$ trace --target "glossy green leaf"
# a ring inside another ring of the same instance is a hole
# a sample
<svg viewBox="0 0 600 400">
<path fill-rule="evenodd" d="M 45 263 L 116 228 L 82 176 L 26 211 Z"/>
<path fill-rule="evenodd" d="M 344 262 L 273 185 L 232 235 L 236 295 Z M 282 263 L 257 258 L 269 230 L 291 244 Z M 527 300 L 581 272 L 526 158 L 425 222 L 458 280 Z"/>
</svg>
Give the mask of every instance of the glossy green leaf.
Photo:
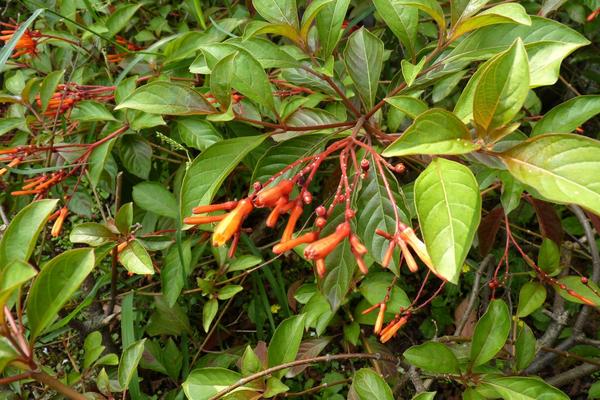
<svg viewBox="0 0 600 400">
<path fill-rule="evenodd" d="M 41 108 L 40 106 L 42 112 L 46 111 L 49 102 L 56 90 L 57 86 L 61 81 L 64 74 L 64 70 L 59 71 L 53 71 L 49 73 L 42 81 L 40 88 L 40 95 Z"/>
<path fill-rule="evenodd" d="M 116 235 L 105 226 L 99 223 L 90 222 L 86 222 L 74 226 L 70 233 L 69 239 L 73 243 L 84 243 L 96 247 L 109 242 L 116 240 Z"/>
<path fill-rule="evenodd" d="M 106 27 L 108 30 L 108 34 L 112 37 L 118 33 L 126 27 L 142 4 L 133 4 L 120 7 L 110 15 L 106 22 Z"/>
<path fill-rule="evenodd" d="M 129 242 L 121 252 L 119 252 L 118 258 L 120 263 L 130 272 L 134 274 L 154 274 L 154 270 L 151 258 L 147 251 L 137 239 L 136 239 Z"/>
<path fill-rule="evenodd" d="M 384 45 L 380 39 L 362 27 L 361 29 L 353 33 L 348 39 L 347 45 L 344 51 L 344 60 L 347 71 L 355 85 L 356 90 L 363 102 L 365 107 L 369 109 L 373 106 L 377 92 L 379 78 L 382 70 Z"/>
<path fill-rule="evenodd" d="M 119 384 L 122 389 L 127 389 L 135 372 L 137 371 L 138 365 L 142 357 L 144 349 L 144 346 L 146 339 L 141 339 L 127 346 L 124 350 L 119 363 L 118 372 L 118 378 Z"/>
<path fill-rule="evenodd" d="M 519 322 L 523 324 L 518 329 L 517 339 L 515 343 L 515 367 L 517 371 L 521 371 L 528 367 L 534 359 L 536 354 L 536 339 L 532 331 L 526 323 Z"/>
<path fill-rule="evenodd" d="M 500 176 L 502 182 L 501 201 L 502 206 L 505 215 L 509 215 L 513 211 L 520 205 L 522 194 L 525 188 L 521 183 L 509 174 L 504 171 L 500 174 Z"/>
<path fill-rule="evenodd" d="M 224 180 L 243 158 L 251 151 L 259 145 L 265 139 L 264 135 L 256 136 L 242 137 L 224 140 L 209 147 L 194 160 L 188 169 L 182 183 L 180 204 L 181 214 L 184 217 L 191 215 L 192 208 L 199 205 L 209 204 Z"/>
<path fill-rule="evenodd" d="M 384 99 L 388 104 L 404 113 L 413 120 L 419 115 L 426 111 L 428 107 L 427 103 L 419 99 L 409 96 L 396 96 Z"/>
<path fill-rule="evenodd" d="M 274 109 L 274 104 L 271 86 L 267 75 L 262 66 L 251 54 L 244 50 L 239 49 L 232 62 L 234 66 L 231 80 L 232 87 L 253 101 L 261 105 L 270 109 Z"/>
<path fill-rule="evenodd" d="M 377 373 L 371 369 L 367 368 L 362 368 L 355 373 L 352 382 L 351 391 L 353 390 L 359 400 L 370 400 L 374 399 L 383 400 L 393 400 L 394 397 L 391 389 L 382 377 Z"/>
<path fill-rule="evenodd" d="M 276 23 L 287 24 L 297 29 L 299 25 L 296 2 L 296 0 L 253 0 L 252 2 L 257 12 L 266 20 L 272 23 Z"/>
<path fill-rule="evenodd" d="M 544 271 L 551 276 L 554 276 L 560 273 L 561 269 L 560 262 L 560 250 L 557 244 L 552 239 L 544 238 L 540 247 L 538 255 L 538 266 Z"/>
<path fill-rule="evenodd" d="M 523 6 L 519 4 L 511 3 L 500 4 L 490 8 L 470 18 L 464 19 L 454 27 L 452 34 L 452 38 L 457 38 L 468 32 L 490 25 L 504 24 L 508 23 L 513 24 L 531 25 L 531 20 Z"/>
<path fill-rule="evenodd" d="M 488 388 L 496 392 L 496 394 L 505 400 L 538 400 L 542 399 L 563 400 L 569 400 L 569 397 L 561 391 L 546 383 L 541 378 L 533 377 L 507 377 L 488 375 L 482 379 L 480 386 Z"/>
<path fill-rule="evenodd" d="M 119 148 L 119 152 L 120 158 L 126 170 L 140 178 L 144 179 L 148 179 L 152 165 L 152 148 L 148 142 L 140 136 L 136 135 L 126 135 L 121 140 Z"/>
<path fill-rule="evenodd" d="M 320 54 L 323 58 L 327 58 L 332 54 L 338 43 L 343 33 L 342 26 L 351 0 L 337 0 L 326 5 L 316 17 L 316 25 L 319 39 L 320 49 Z"/>
<path fill-rule="evenodd" d="M 559 294 L 568 301 L 581 304 L 587 304 L 587 303 L 576 297 L 569 294 L 566 290 L 572 290 L 577 294 L 592 302 L 597 306 L 600 307 L 600 296 L 597 294 L 600 293 L 600 288 L 594 282 L 588 281 L 585 285 L 582 281 L 581 277 L 571 275 L 559 279 L 560 283 L 565 285 L 566 289 L 555 288 Z"/>
<path fill-rule="evenodd" d="M 404 47 L 411 58 L 415 56 L 415 49 L 417 37 L 417 31 L 419 18 L 418 13 L 418 8 L 414 7 L 409 7 L 399 3 L 394 0 L 374 0 L 373 2 L 379 14 L 386 24 L 396 36 Z"/>
<path fill-rule="evenodd" d="M 547 294 L 544 285 L 538 282 L 527 282 L 522 286 L 519 294 L 519 298 L 517 310 L 517 316 L 520 318 L 524 318 L 536 310 L 544 304 Z"/>
<path fill-rule="evenodd" d="M 437 392 L 422 392 L 417 394 L 410 400 L 434 400 Z"/>
<path fill-rule="evenodd" d="M 58 200 L 50 199 L 33 202 L 25 207 L 14 217 L 4 233 L 0 242 L 0 272 L 10 263 L 14 261 L 27 261 L 33 252 L 37 239 L 45 224 L 58 202 Z"/>
<path fill-rule="evenodd" d="M 529 66 L 525 49 L 521 40 L 517 39 L 510 48 L 498 56 L 486 66 L 480 77 L 474 92 L 473 107 L 473 118 L 477 125 L 487 132 L 505 125 L 512 120 L 520 110 L 527 96 L 529 89 Z"/>
<path fill-rule="evenodd" d="M 87 100 L 89 101 L 84 101 L 78 102 L 76 106 L 71 113 L 70 118 L 74 120 L 85 122 L 104 121 L 116 121 L 115 117 L 109 112 L 103 104 L 95 101 Z"/>
<path fill-rule="evenodd" d="M 434 266 L 436 274 L 453 283 L 457 283 L 464 262 L 470 248 L 481 217 L 481 198 L 477 182 L 471 171 L 466 167 L 458 163 L 437 157 L 415 181 L 415 204 L 421 228 L 426 246 Z"/>
<path fill-rule="evenodd" d="M 595 174 L 588 172 L 600 169 L 600 142 L 583 136 L 568 134 L 545 134 L 528 140 L 499 155 L 511 174 L 522 182 L 534 188 L 548 200 L 560 203 L 575 203 L 600 215 L 600 178 Z"/>
<path fill-rule="evenodd" d="M 4 307 L 14 291 L 18 289 L 26 282 L 33 278 L 38 272 L 26 262 L 15 260 L 7 265 L 3 270 L 0 270 L 0 318 L 4 319 Z"/>
<path fill-rule="evenodd" d="M 456 0 L 451 3 L 451 19 L 452 25 L 456 25 L 457 22 L 462 19 L 465 19 L 477 13 L 481 8 L 487 4 L 491 0 Z"/>
<path fill-rule="evenodd" d="M 412 86 L 415 80 L 423 68 L 425 64 L 426 59 L 424 56 L 417 64 L 413 64 L 407 60 L 401 60 L 401 71 L 405 82 L 408 87 Z"/>
<path fill-rule="evenodd" d="M 208 400 L 218 393 L 242 378 L 241 374 L 224 368 L 214 367 L 208 367 L 206 368 L 200 368 L 193 370 L 182 384 L 183 389 L 186 396 L 189 400 Z M 247 391 L 255 391 L 258 389 L 243 386 L 236 391 L 239 393 Z"/>
<path fill-rule="evenodd" d="M 289 39 L 296 44 L 302 44 L 302 39 L 297 29 L 287 24 L 277 23 L 272 23 L 254 20 L 247 24 L 244 31 L 244 41 L 257 35 L 268 34 L 280 35 Z"/>
<path fill-rule="evenodd" d="M 94 251 L 89 249 L 76 249 L 67 251 L 55 257 L 45 264 L 34 281 L 29 292 L 27 307 L 27 312 L 32 341 L 49 326 L 57 316 L 59 311 L 75 292 L 94 267 Z"/>
<path fill-rule="evenodd" d="M 556 106 L 546 113 L 534 126 L 531 135 L 535 136 L 547 133 L 568 133 L 572 132 L 588 120 L 600 113 L 600 95 L 589 95 L 587 96 L 578 96 Z"/>
<path fill-rule="evenodd" d="M 114 138 L 107 141 L 94 148 L 89 157 L 88 162 L 88 176 L 91 186 L 95 188 L 98 184 L 100 180 L 102 174 L 105 170 L 105 166 L 115 143 L 118 138 Z"/>
<path fill-rule="evenodd" d="M 83 348 L 84 352 L 83 367 L 88 368 L 97 360 L 104 351 L 105 347 L 102 344 L 102 334 L 98 331 L 94 331 L 87 335 L 84 341 Z"/>
<path fill-rule="evenodd" d="M 309 31 L 318 14 L 331 4 L 335 3 L 335 0 L 316 0 L 309 3 L 305 10 L 303 14 L 301 23 L 300 36 L 305 40 L 307 40 Z"/>
<path fill-rule="evenodd" d="M 225 300 L 229 299 L 234 296 L 238 293 L 243 290 L 243 287 L 239 285 L 227 285 L 223 287 L 217 292 L 217 298 L 220 300 Z"/>
<path fill-rule="evenodd" d="M 218 130 L 208 121 L 194 117 L 184 117 L 186 118 L 177 119 L 176 123 L 177 131 L 184 144 L 195 149 L 203 151 L 207 148 L 223 139 Z"/>
<path fill-rule="evenodd" d="M 164 298 L 168 305 L 172 307 L 176 302 L 185 284 L 186 278 L 190 272 L 192 255 L 191 250 L 191 241 L 184 241 L 181 245 L 182 257 L 180 257 L 178 245 L 171 246 L 166 254 L 164 264 L 161 273 L 161 282 Z"/>
<path fill-rule="evenodd" d="M 452 113 L 443 109 L 435 108 L 424 112 L 416 117 L 412 125 L 404 131 L 401 137 L 388 146 L 382 154 L 386 157 L 411 155 L 416 154 L 462 154 L 469 153 L 479 148 L 479 146 L 473 142 L 469 131 L 465 124 Z"/>
<path fill-rule="evenodd" d="M 171 115 L 199 115 L 216 113 L 213 106 L 199 93 L 190 87 L 171 82 L 160 81 L 156 81 L 140 87 L 115 107 L 115 110 L 122 109 L 133 109 L 138 110 L 152 114 Z"/>
<path fill-rule="evenodd" d="M 235 60 L 239 53 L 235 52 L 224 57 L 218 61 L 212 69 L 212 72 L 210 82 L 210 86 L 211 92 L 219 103 L 221 111 L 225 111 L 230 107 L 231 101 L 232 90 L 236 66 L 235 65 Z"/>
<path fill-rule="evenodd" d="M 441 343 L 429 341 L 419 345 L 413 346 L 406 350 L 403 355 L 407 362 L 414 366 L 433 373 L 448 374 L 459 374 L 460 370 L 457 358 L 454 354 L 448 347 Z"/>
<path fill-rule="evenodd" d="M 370 272 L 360 285 L 360 292 L 367 301 L 372 305 L 378 304 L 384 301 L 391 283 L 393 280 L 393 275 L 390 273 L 382 271 L 378 272 Z M 389 294 L 389 298 L 386 304 L 389 310 L 394 310 L 405 309 L 410 306 L 410 300 L 404 290 L 398 285 L 394 285 Z"/>
<path fill-rule="evenodd" d="M 134 186 L 132 194 L 135 204 L 141 208 L 159 215 L 177 219 L 178 213 L 178 208 L 177 201 L 174 195 L 166 189 L 164 185 L 157 182 L 146 181 L 138 184 Z"/>
<path fill-rule="evenodd" d="M 116 214 L 115 219 L 115 224 L 120 233 L 125 234 L 129 233 L 131 226 L 133 223 L 133 203 L 129 202 L 122 205 Z"/>
<path fill-rule="evenodd" d="M 503 347 L 509 335 L 511 324 L 511 316 L 508 307 L 504 301 L 497 299 L 491 301 L 486 312 L 476 324 L 471 346 L 470 356 L 472 365 L 476 367 L 485 363 L 492 359 Z"/>
<path fill-rule="evenodd" d="M 273 334 L 268 347 L 268 366 L 271 367 L 295 360 L 303 336 L 305 324 L 305 315 L 301 314 L 286 319 L 280 323 Z M 285 370 L 281 370 L 272 374 L 277 377 L 281 377 L 285 375 Z"/>
<path fill-rule="evenodd" d="M 437 24 L 440 31 L 440 36 L 445 36 L 445 26 L 446 26 L 443 9 L 441 7 L 438 1 L 434 0 L 394 0 L 395 6 L 410 7 L 414 7 L 422 11 L 430 16 Z"/>
<path fill-rule="evenodd" d="M 203 325 L 204 332 L 209 332 L 210 326 L 216 315 L 218 310 L 218 302 L 216 298 L 213 298 L 204 303 L 202 315 Z"/>
</svg>

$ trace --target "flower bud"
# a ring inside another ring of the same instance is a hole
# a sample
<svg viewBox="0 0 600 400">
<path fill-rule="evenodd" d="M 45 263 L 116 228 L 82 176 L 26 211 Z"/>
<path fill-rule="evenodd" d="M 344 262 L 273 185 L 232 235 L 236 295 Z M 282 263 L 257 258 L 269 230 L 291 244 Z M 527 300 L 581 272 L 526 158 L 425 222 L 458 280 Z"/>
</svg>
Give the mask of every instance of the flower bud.
<svg viewBox="0 0 600 400">
<path fill-rule="evenodd" d="M 295 247 L 302 244 L 314 242 L 318 237 L 317 232 L 310 232 L 303 235 L 297 237 L 293 239 L 278 244 L 273 247 L 273 253 L 277 254 L 281 254 L 287 251 L 291 250 Z"/>
<path fill-rule="evenodd" d="M 61 231 L 63 223 L 67 215 L 68 210 L 66 206 L 62 208 L 61 209 L 59 215 L 55 221 L 51 231 L 51 236 L 54 237 L 58 237 Z"/>
<path fill-rule="evenodd" d="M 287 200 L 285 197 L 281 197 L 277 202 L 275 207 L 273 209 L 269 215 L 266 220 L 266 226 L 272 228 L 274 228 L 276 225 L 280 215 L 286 211 L 284 210 L 288 204 Z"/>
<path fill-rule="evenodd" d="M 221 246 L 227 242 L 240 228 L 243 221 L 253 209 L 251 201 L 247 199 L 239 201 L 239 202 L 236 208 L 229 212 L 224 219 L 220 221 L 213 231 L 212 244 L 216 247 Z"/>
<path fill-rule="evenodd" d="M 234 209 L 238 205 L 238 201 L 229 201 L 224 203 L 204 205 L 193 208 L 192 211 L 194 214 L 198 214 L 211 212 L 224 210 L 228 211 Z"/>
<path fill-rule="evenodd" d="M 221 221 L 222 220 L 226 217 L 226 213 L 221 215 L 211 216 L 195 216 L 184 218 L 183 222 L 186 224 L 191 225 L 199 225 L 212 223 Z"/>
<path fill-rule="evenodd" d="M 311 193 L 307 191 L 305 191 L 304 193 L 303 191 L 302 198 L 303 202 L 308 205 L 309 204 L 312 202 L 313 197 Z"/>
<path fill-rule="evenodd" d="M 382 261 L 382 265 L 385 269 L 388 267 L 392 259 L 394 250 L 396 245 L 395 241 L 391 240 L 389 244 L 383 259 Z"/>
<path fill-rule="evenodd" d="M 368 268 L 362 256 L 362 255 L 359 254 L 353 249 L 351 250 L 357 262 L 357 264 L 362 274 L 366 275 L 367 273 L 368 275 Z"/>
<path fill-rule="evenodd" d="M 345 218 L 348 219 L 353 219 L 356 214 L 354 210 L 350 209 L 346 209 L 345 212 Z"/>
<path fill-rule="evenodd" d="M 366 247 L 362 244 L 360 240 L 356 234 L 351 234 L 350 237 L 350 243 L 352 248 L 357 254 L 361 255 L 365 255 L 368 251 Z"/>
<path fill-rule="evenodd" d="M 436 272 L 432 262 L 427 250 L 426 245 L 417 237 L 412 228 L 408 227 L 400 232 L 400 239 L 408 243 L 415 252 L 418 257 L 434 272 Z"/>
<path fill-rule="evenodd" d="M 318 276 L 321 278 L 323 278 L 324 277 L 326 273 L 326 269 L 325 260 L 323 259 L 317 259 L 316 261 L 315 259 L 315 264 Z"/>
<path fill-rule="evenodd" d="M 375 334 L 379 334 L 383 326 L 385 315 L 386 308 L 387 308 L 385 303 L 381 303 L 379 308 L 379 312 L 374 326 L 374 332 Z"/>
<path fill-rule="evenodd" d="M 413 273 L 417 272 L 419 267 L 414 258 L 410 252 L 410 251 L 404 242 L 401 239 L 397 241 L 397 242 L 401 249 L 405 260 L 408 267 L 411 272 Z"/>
<path fill-rule="evenodd" d="M 320 217 L 325 217 L 325 216 L 327 212 L 324 206 L 320 205 L 315 210 L 316 215 Z"/>
<path fill-rule="evenodd" d="M 360 166 L 363 171 L 368 171 L 370 166 L 370 163 L 368 159 L 362 159 L 360 163 Z"/>
<path fill-rule="evenodd" d="M 302 206 L 300 204 L 296 204 L 292 210 L 286 226 L 282 235 L 281 242 L 283 243 L 291 239 L 296 226 L 298 220 L 302 214 L 303 210 Z"/>
<path fill-rule="evenodd" d="M 319 229 L 320 229 L 324 228 L 327 222 L 327 221 L 325 218 L 321 217 L 317 217 L 315 221 L 315 226 Z"/>
</svg>

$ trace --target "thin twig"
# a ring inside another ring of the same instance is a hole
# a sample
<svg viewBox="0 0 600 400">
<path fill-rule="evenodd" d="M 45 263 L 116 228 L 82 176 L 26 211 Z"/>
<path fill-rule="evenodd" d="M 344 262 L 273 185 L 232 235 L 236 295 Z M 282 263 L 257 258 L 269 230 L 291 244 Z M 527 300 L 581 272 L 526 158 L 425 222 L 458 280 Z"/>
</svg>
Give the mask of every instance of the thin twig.
<svg viewBox="0 0 600 400">
<path fill-rule="evenodd" d="M 474 308 L 478 298 L 478 294 L 480 287 L 481 276 L 485 273 L 494 258 L 493 254 L 488 254 L 481 263 L 479 268 L 476 273 L 472 288 L 467 307 L 460 320 L 456 328 L 454 335 L 456 336 L 460 335 L 465 326 L 470 314 Z"/>
</svg>

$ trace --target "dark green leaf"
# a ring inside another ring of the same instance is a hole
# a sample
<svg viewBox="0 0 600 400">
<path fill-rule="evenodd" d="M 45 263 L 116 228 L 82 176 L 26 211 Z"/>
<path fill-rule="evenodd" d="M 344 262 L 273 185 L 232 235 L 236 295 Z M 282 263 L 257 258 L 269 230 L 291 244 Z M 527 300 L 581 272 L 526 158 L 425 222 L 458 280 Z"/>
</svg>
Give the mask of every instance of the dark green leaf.
<svg viewBox="0 0 600 400">
<path fill-rule="evenodd" d="M 454 354 L 448 347 L 441 343 L 435 342 L 425 342 L 425 343 L 411 347 L 404 352 L 403 356 L 410 364 L 429 372 L 444 374 L 459 374 L 460 370 L 457 358 Z"/>
<path fill-rule="evenodd" d="M 562 103 L 548 111 L 534 126 L 532 132 L 532 137 L 546 133 L 569 133 L 573 131 L 591 118 L 600 113 L 600 95 L 591 95 L 587 96 L 579 96 Z"/>
<path fill-rule="evenodd" d="M 372 108 L 376 97 L 378 85 L 383 63 L 383 56 L 384 46 L 382 41 L 363 27 L 350 36 L 346 47 L 344 51 L 344 60 L 346 69 L 352 80 L 359 95 L 363 102 L 366 109 Z"/>
<path fill-rule="evenodd" d="M 316 17 L 316 23 L 320 47 L 320 54 L 324 59 L 330 56 L 336 47 L 343 33 L 342 26 L 351 0 L 338 0 L 326 5 Z"/>
<path fill-rule="evenodd" d="M 122 138 L 120 148 L 119 146 L 121 160 L 126 169 L 133 174 L 143 179 L 148 179 L 151 168 L 152 159 L 152 148 L 147 141 L 136 135 L 128 135 Z"/>
<path fill-rule="evenodd" d="M 305 324 L 305 315 L 303 314 L 284 319 L 276 329 L 272 337 L 268 347 L 268 366 L 271 367 L 295 360 L 303 335 Z M 285 375 L 285 370 L 281 370 L 273 374 L 277 377 L 281 377 Z"/>
<path fill-rule="evenodd" d="M 177 219 L 178 211 L 177 201 L 174 195 L 170 192 L 161 184 L 157 182 L 148 182 L 150 181 L 140 183 L 134 186 L 132 194 L 134 202 L 141 208 L 159 215 Z"/>
<path fill-rule="evenodd" d="M 382 400 L 393 400 L 394 398 L 392 391 L 383 378 L 373 370 L 368 368 L 362 368 L 355 373 L 353 378 L 351 390 L 355 390 L 356 396 L 359 400 L 371 400 L 375 399 Z"/>
<path fill-rule="evenodd" d="M 400 41 L 410 57 L 414 57 L 415 53 L 415 48 L 417 37 L 417 31 L 419 19 L 418 16 L 418 8 L 403 5 L 393 0 L 374 0 L 373 2 L 380 16 Z"/>
<path fill-rule="evenodd" d="M 42 81 L 40 88 L 40 94 L 41 110 L 42 112 L 46 111 L 49 102 L 51 98 L 54 94 L 57 86 L 60 82 L 64 74 L 64 70 L 62 71 L 53 71 L 48 74 Z"/>
<path fill-rule="evenodd" d="M 84 243 L 96 247 L 109 242 L 116 240 L 116 235 L 105 226 L 101 224 L 92 222 L 85 223 L 82 223 L 74 226 L 70 233 L 69 240 L 74 243 Z"/>
<path fill-rule="evenodd" d="M 519 300 L 517 310 L 517 317 L 522 318 L 527 316 L 543 305 L 546 299 L 546 291 L 545 286 L 537 282 L 526 282 L 521 288 L 519 295 Z"/>
<path fill-rule="evenodd" d="M 481 318 L 476 325 L 472 341 L 470 357 L 473 366 L 479 366 L 491 360 L 503 347 L 509 335 L 511 324 L 511 316 L 508 307 L 504 301 L 497 299 L 491 301 L 486 312 Z"/>
<path fill-rule="evenodd" d="M 521 371 L 528 367 L 535 357 L 536 353 L 536 339 L 531 329 L 524 323 L 520 322 L 523 325 L 518 329 L 517 339 L 515 343 L 515 367 L 517 371 Z"/>
<path fill-rule="evenodd" d="M 122 389 L 127 389 L 132 378 L 137 369 L 138 365 L 143 353 L 146 339 L 142 339 L 131 344 L 124 349 L 119 365 L 118 372 L 118 380 Z"/>
</svg>

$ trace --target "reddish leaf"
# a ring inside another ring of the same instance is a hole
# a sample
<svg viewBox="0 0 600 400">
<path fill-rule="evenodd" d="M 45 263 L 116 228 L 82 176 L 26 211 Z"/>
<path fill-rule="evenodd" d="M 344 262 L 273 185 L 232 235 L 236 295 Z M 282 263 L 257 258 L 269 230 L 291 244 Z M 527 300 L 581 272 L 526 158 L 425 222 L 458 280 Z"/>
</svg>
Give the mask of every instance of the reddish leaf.
<svg viewBox="0 0 600 400">
<path fill-rule="evenodd" d="M 547 202 L 530 197 L 526 197 L 534 208 L 537 216 L 541 231 L 543 236 L 552 240 L 559 245 L 561 244 L 564 232 L 562 228 L 561 221 L 553 205 Z"/>
<path fill-rule="evenodd" d="M 495 241 L 496 237 L 498 231 L 504 215 L 502 207 L 497 207 L 490 212 L 484 217 L 482 219 L 478 229 L 479 251 L 482 256 L 486 256 L 491 250 Z"/>
</svg>

